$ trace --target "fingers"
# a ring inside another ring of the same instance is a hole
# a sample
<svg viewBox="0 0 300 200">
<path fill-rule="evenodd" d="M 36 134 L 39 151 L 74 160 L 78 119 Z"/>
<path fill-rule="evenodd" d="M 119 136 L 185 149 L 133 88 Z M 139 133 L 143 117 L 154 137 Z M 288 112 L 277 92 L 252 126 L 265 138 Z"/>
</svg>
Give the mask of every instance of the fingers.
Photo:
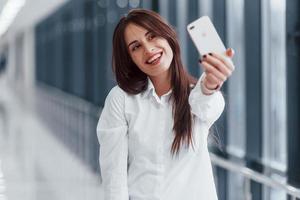
<svg viewBox="0 0 300 200">
<path fill-rule="evenodd" d="M 226 51 L 226 55 L 231 58 L 233 57 L 235 52 L 234 51 L 232 48 L 228 48 Z"/>
<path fill-rule="evenodd" d="M 224 84 L 223 83 L 223 81 L 222 81 L 215 76 L 215 75 L 211 73 L 207 73 L 206 75 L 205 84 L 207 87 L 207 88 L 212 89 L 216 88 L 216 86 Z"/>
<path fill-rule="evenodd" d="M 203 67 L 206 72 L 209 73 L 213 74 L 218 80 L 222 81 L 226 81 L 227 78 L 225 74 L 224 74 L 220 71 L 216 68 L 218 67 L 213 67 L 215 66 L 207 61 L 203 61 L 202 64 Z M 220 68 L 224 68 L 226 67 L 222 67 Z"/>
<path fill-rule="evenodd" d="M 216 53 L 210 53 L 203 56 L 203 60 L 199 61 L 204 69 L 206 76 L 204 80 L 205 85 L 209 88 L 214 88 L 217 86 L 221 86 L 233 72 L 235 67 L 231 59 L 234 55 L 234 53 L 233 49 L 227 49 L 226 54 L 227 55 L 223 55 Z"/>
<path fill-rule="evenodd" d="M 228 68 L 232 71 L 236 68 L 235 67 L 231 59 L 223 55 L 216 53 L 211 53 L 213 57 L 217 58 L 218 59 Z M 226 53 L 227 55 L 227 52 Z"/>
<path fill-rule="evenodd" d="M 210 54 L 204 57 L 206 58 L 205 62 L 206 61 L 211 64 L 211 65 L 216 67 L 221 73 L 228 77 L 229 76 L 230 76 L 232 72 L 226 65 L 230 64 L 229 63 L 225 63 L 221 60 L 217 58 L 212 56 L 212 53 L 210 56 Z"/>
</svg>

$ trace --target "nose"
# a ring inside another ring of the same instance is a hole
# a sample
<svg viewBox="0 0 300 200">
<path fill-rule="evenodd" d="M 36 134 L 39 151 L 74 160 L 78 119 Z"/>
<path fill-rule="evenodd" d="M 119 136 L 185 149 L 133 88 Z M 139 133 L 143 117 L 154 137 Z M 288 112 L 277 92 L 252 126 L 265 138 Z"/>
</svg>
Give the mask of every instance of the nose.
<svg viewBox="0 0 300 200">
<path fill-rule="evenodd" d="M 155 49 L 153 45 L 147 42 L 144 43 L 145 52 L 146 56 L 148 54 L 151 54 Z"/>
</svg>

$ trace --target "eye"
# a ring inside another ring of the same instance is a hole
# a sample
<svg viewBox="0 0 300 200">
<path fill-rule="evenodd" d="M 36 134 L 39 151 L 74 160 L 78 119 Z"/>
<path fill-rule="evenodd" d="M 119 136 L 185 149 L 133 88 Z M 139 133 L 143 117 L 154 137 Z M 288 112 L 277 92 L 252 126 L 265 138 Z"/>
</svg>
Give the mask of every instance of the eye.
<svg viewBox="0 0 300 200">
<path fill-rule="evenodd" d="M 137 44 L 132 47 L 132 51 L 133 51 L 137 50 L 140 46 L 141 45 Z"/>
<path fill-rule="evenodd" d="M 152 33 L 150 33 L 148 37 L 149 40 L 151 40 L 156 37 L 156 35 Z"/>
</svg>

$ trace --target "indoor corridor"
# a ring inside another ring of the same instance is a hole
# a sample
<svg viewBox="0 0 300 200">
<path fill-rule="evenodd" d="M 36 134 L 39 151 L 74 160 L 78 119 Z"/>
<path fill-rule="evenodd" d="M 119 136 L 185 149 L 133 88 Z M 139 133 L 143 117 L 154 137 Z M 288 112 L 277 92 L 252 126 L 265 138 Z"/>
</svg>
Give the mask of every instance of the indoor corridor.
<svg viewBox="0 0 300 200">
<path fill-rule="evenodd" d="M 39 119 L 34 110 L 25 106 L 24 104 L 3 80 L 0 84 L 0 89 L 1 93 L 0 98 L 0 200 L 64 200 L 68 199 L 77 200 L 81 200 L 86 199 L 90 200 L 102 199 L 101 194 L 100 178 L 98 174 L 93 173 L 64 145 L 56 139 L 50 129 Z"/>
</svg>

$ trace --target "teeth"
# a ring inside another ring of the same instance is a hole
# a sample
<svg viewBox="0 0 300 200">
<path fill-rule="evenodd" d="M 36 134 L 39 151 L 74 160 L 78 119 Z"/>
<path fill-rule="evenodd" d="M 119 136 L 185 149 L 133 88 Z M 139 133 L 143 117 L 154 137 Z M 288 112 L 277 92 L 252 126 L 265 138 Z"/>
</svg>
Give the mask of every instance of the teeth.
<svg viewBox="0 0 300 200">
<path fill-rule="evenodd" d="M 150 64 L 154 62 L 157 58 L 161 57 L 162 53 L 158 53 L 160 54 L 157 54 L 150 58 L 150 59 L 146 62 Z"/>
</svg>

